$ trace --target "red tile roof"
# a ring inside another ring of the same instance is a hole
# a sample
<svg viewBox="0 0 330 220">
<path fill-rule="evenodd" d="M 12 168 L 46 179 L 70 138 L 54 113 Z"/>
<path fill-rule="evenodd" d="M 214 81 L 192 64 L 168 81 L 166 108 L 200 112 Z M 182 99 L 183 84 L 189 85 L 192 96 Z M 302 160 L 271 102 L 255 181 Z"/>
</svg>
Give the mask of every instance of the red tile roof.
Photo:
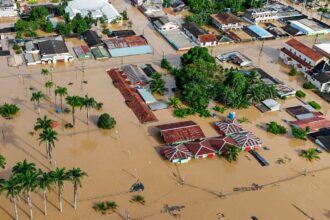
<svg viewBox="0 0 330 220">
<path fill-rule="evenodd" d="M 240 134 L 235 134 L 232 136 L 235 142 L 241 147 L 243 147 L 243 149 L 248 148 L 252 148 L 261 146 L 262 143 L 261 142 L 259 138 L 255 136 L 252 132 L 246 132 L 248 133 Z"/>
<path fill-rule="evenodd" d="M 185 145 L 190 152 L 196 157 L 212 154 L 215 154 L 215 150 L 212 147 L 208 141 L 209 140 L 201 140 L 203 141 L 193 142 L 189 142 L 185 143 Z"/>
<path fill-rule="evenodd" d="M 191 158 L 192 156 L 192 155 L 188 149 L 187 149 L 185 145 L 181 144 L 180 145 L 172 146 L 168 146 L 164 147 L 161 151 L 164 156 L 169 160 L 172 161 L 178 159 L 184 159 Z"/>
<path fill-rule="evenodd" d="M 238 124 L 236 120 L 225 119 L 225 120 L 218 122 L 215 125 L 218 130 L 226 135 L 231 134 L 243 132 L 245 132 L 245 130 Z"/>
<path fill-rule="evenodd" d="M 218 152 L 222 152 L 226 150 L 226 148 L 230 145 L 237 145 L 237 144 L 231 136 L 227 136 L 225 137 L 217 137 L 208 139 L 209 142 L 213 149 Z"/>
<path fill-rule="evenodd" d="M 216 42 L 217 42 L 217 37 L 213 34 L 202 34 L 204 35 L 199 35 L 198 38 L 201 43 Z"/>
<path fill-rule="evenodd" d="M 112 70 L 108 71 L 108 75 L 112 78 L 114 84 L 121 93 L 125 99 L 126 103 L 133 111 L 141 123 L 143 123 L 157 121 L 157 119 L 153 112 L 149 109 L 142 99 L 137 93 L 136 90 L 131 88 L 123 77 L 123 72 L 118 69 L 110 69 Z"/>
<path fill-rule="evenodd" d="M 308 69 L 311 69 L 312 67 L 311 65 L 296 55 L 292 53 L 292 52 L 285 48 L 282 48 L 281 51 L 291 58 L 298 62 L 299 63 L 304 66 Z"/>
<path fill-rule="evenodd" d="M 291 122 L 294 125 L 303 129 L 307 129 L 305 128 L 308 127 L 313 131 L 316 131 L 322 128 L 330 127 L 330 121 L 326 119 L 323 117 L 311 117 L 313 118 L 302 119 L 304 120 L 299 120 Z"/>
<path fill-rule="evenodd" d="M 155 126 L 161 130 L 162 136 L 165 142 L 168 144 L 178 143 L 183 142 L 204 139 L 205 137 L 204 133 L 198 125 L 192 121 L 184 121 L 186 122 L 181 122 L 166 124 L 157 126 Z"/>
<path fill-rule="evenodd" d="M 316 62 L 323 58 L 323 55 L 320 53 L 310 48 L 297 40 L 293 38 L 286 42 L 286 44 L 303 54 L 311 59 Z"/>
</svg>

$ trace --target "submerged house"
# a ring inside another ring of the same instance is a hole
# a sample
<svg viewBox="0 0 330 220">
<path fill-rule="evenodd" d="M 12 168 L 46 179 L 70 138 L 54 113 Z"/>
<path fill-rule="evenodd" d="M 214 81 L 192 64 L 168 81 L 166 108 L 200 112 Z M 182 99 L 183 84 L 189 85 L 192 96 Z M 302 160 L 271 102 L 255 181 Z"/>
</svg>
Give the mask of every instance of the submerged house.
<svg viewBox="0 0 330 220">
<path fill-rule="evenodd" d="M 192 154 L 195 159 L 202 158 L 207 158 L 215 156 L 216 152 L 215 151 L 207 140 L 203 140 L 199 141 L 189 142 L 185 143 L 185 145 L 187 148 Z"/>
<path fill-rule="evenodd" d="M 236 134 L 232 135 L 233 140 L 234 140 L 241 149 L 241 150 L 248 151 L 262 146 L 261 140 L 251 132 L 245 132 L 247 133 Z"/>
<path fill-rule="evenodd" d="M 164 140 L 166 144 L 176 144 L 183 143 L 191 141 L 201 140 L 205 139 L 205 136 L 202 130 L 199 125 L 192 121 L 185 121 L 183 122 L 179 122 L 167 124 L 160 125 L 156 126 L 159 130 L 160 128 L 161 135 Z"/>
<path fill-rule="evenodd" d="M 205 31 L 202 29 L 196 24 L 192 22 L 187 22 L 183 24 L 182 23 L 182 28 L 186 35 L 192 39 L 197 45 L 204 47 L 211 46 L 215 46 L 217 43 L 217 38 L 214 34 L 210 34 Z"/>
<path fill-rule="evenodd" d="M 218 155 L 222 155 L 226 152 L 228 147 L 232 145 L 237 145 L 237 144 L 231 136 L 226 136 L 224 137 L 216 137 L 208 139 L 208 143 L 209 142 L 211 146 L 215 151 Z"/>
<path fill-rule="evenodd" d="M 245 132 L 246 132 L 244 128 L 241 127 L 238 123 L 236 119 L 230 119 L 228 118 L 224 120 L 216 123 L 215 126 L 220 134 L 224 136 L 228 136 L 234 134 Z"/>
<path fill-rule="evenodd" d="M 187 149 L 185 145 L 181 144 L 174 146 L 168 146 L 164 147 L 161 151 L 162 155 L 166 158 L 173 163 L 177 164 L 186 163 L 190 161 L 193 156 L 189 150 Z"/>
</svg>

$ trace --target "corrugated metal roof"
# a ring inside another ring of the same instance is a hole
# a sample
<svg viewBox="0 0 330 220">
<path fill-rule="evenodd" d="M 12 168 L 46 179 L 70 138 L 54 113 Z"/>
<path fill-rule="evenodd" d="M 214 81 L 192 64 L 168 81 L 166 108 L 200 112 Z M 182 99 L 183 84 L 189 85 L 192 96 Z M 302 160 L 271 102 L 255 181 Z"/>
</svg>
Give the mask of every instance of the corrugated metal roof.
<svg viewBox="0 0 330 220">
<path fill-rule="evenodd" d="M 253 32 L 261 38 L 269 38 L 273 37 L 273 35 L 264 29 L 257 25 L 251 25 L 247 27 L 247 28 Z"/>
<path fill-rule="evenodd" d="M 142 46 L 138 46 L 122 48 L 117 48 L 109 49 L 109 50 L 111 57 L 118 57 L 134 55 L 138 55 L 152 53 L 153 51 L 152 47 L 148 45 L 144 45 Z"/>
<path fill-rule="evenodd" d="M 156 103 L 157 101 L 151 93 L 147 90 L 143 88 L 138 88 L 137 91 L 141 97 L 142 97 L 146 104 Z"/>
</svg>

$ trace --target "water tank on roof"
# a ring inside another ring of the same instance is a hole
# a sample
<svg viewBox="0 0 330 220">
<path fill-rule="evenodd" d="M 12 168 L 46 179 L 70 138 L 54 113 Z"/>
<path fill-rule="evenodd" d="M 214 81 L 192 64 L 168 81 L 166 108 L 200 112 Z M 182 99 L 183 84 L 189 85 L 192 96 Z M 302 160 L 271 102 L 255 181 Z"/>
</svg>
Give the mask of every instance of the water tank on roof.
<svg viewBox="0 0 330 220">
<path fill-rule="evenodd" d="M 236 113 L 234 112 L 230 112 L 228 116 L 228 118 L 232 120 L 236 118 Z"/>
</svg>

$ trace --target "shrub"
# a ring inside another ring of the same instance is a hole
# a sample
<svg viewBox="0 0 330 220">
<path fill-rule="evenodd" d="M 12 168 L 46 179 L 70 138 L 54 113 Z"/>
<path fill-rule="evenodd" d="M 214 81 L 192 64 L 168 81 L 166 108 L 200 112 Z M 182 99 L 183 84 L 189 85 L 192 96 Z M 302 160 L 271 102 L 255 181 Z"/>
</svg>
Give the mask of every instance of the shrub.
<svg viewBox="0 0 330 220">
<path fill-rule="evenodd" d="M 306 89 L 315 89 L 316 88 L 311 82 L 307 82 L 303 84 L 303 88 Z"/>
<path fill-rule="evenodd" d="M 197 111 L 198 112 L 200 117 L 206 117 L 204 118 L 211 117 L 211 114 L 209 110 L 205 109 L 202 109 Z"/>
<path fill-rule="evenodd" d="M 112 129 L 116 124 L 116 123 L 115 119 L 108 114 L 107 113 L 103 113 L 103 115 L 102 113 L 98 119 L 97 125 L 99 128 L 106 129 Z"/>
<path fill-rule="evenodd" d="M 242 117 L 237 119 L 238 123 L 241 123 L 250 122 L 248 118 L 246 117 Z"/>
<path fill-rule="evenodd" d="M 314 109 L 319 110 L 321 109 L 321 107 L 318 103 L 314 101 L 310 101 L 308 104 L 314 108 Z"/>
<path fill-rule="evenodd" d="M 143 196 L 139 195 L 135 195 L 135 197 L 134 195 L 132 200 L 135 202 L 138 202 L 142 204 L 146 203 L 145 202 L 145 198 Z"/>
<path fill-rule="evenodd" d="M 284 126 L 280 125 L 273 121 L 269 124 L 269 125 L 267 129 L 267 133 L 268 132 L 275 134 L 284 134 L 288 131 L 287 130 Z"/>
<path fill-rule="evenodd" d="M 289 72 L 288 74 L 291 76 L 296 76 L 297 74 L 297 70 L 293 67 L 292 67 Z"/>
<path fill-rule="evenodd" d="M 300 98 L 304 98 L 306 95 L 302 90 L 298 90 L 297 92 L 296 90 L 296 96 Z"/>
<path fill-rule="evenodd" d="M 17 44 L 14 44 L 13 46 L 13 50 L 20 50 L 21 47 Z"/>
<path fill-rule="evenodd" d="M 224 113 L 225 109 L 224 107 L 218 106 L 214 106 L 212 109 L 217 112 Z"/>
<path fill-rule="evenodd" d="M 302 128 L 292 127 L 292 133 L 293 137 L 297 139 L 306 140 L 306 135 L 307 135 L 305 130 L 301 129 Z"/>
<path fill-rule="evenodd" d="M 20 110 L 16 105 L 12 104 L 5 103 L 4 105 L 0 106 L 0 115 L 5 118 L 8 119 L 10 119 Z"/>
<path fill-rule="evenodd" d="M 190 115 L 194 115 L 196 112 L 197 111 L 192 108 L 177 108 L 176 110 L 175 108 L 174 115 L 179 118 L 183 118 L 188 116 Z"/>
</svg>

